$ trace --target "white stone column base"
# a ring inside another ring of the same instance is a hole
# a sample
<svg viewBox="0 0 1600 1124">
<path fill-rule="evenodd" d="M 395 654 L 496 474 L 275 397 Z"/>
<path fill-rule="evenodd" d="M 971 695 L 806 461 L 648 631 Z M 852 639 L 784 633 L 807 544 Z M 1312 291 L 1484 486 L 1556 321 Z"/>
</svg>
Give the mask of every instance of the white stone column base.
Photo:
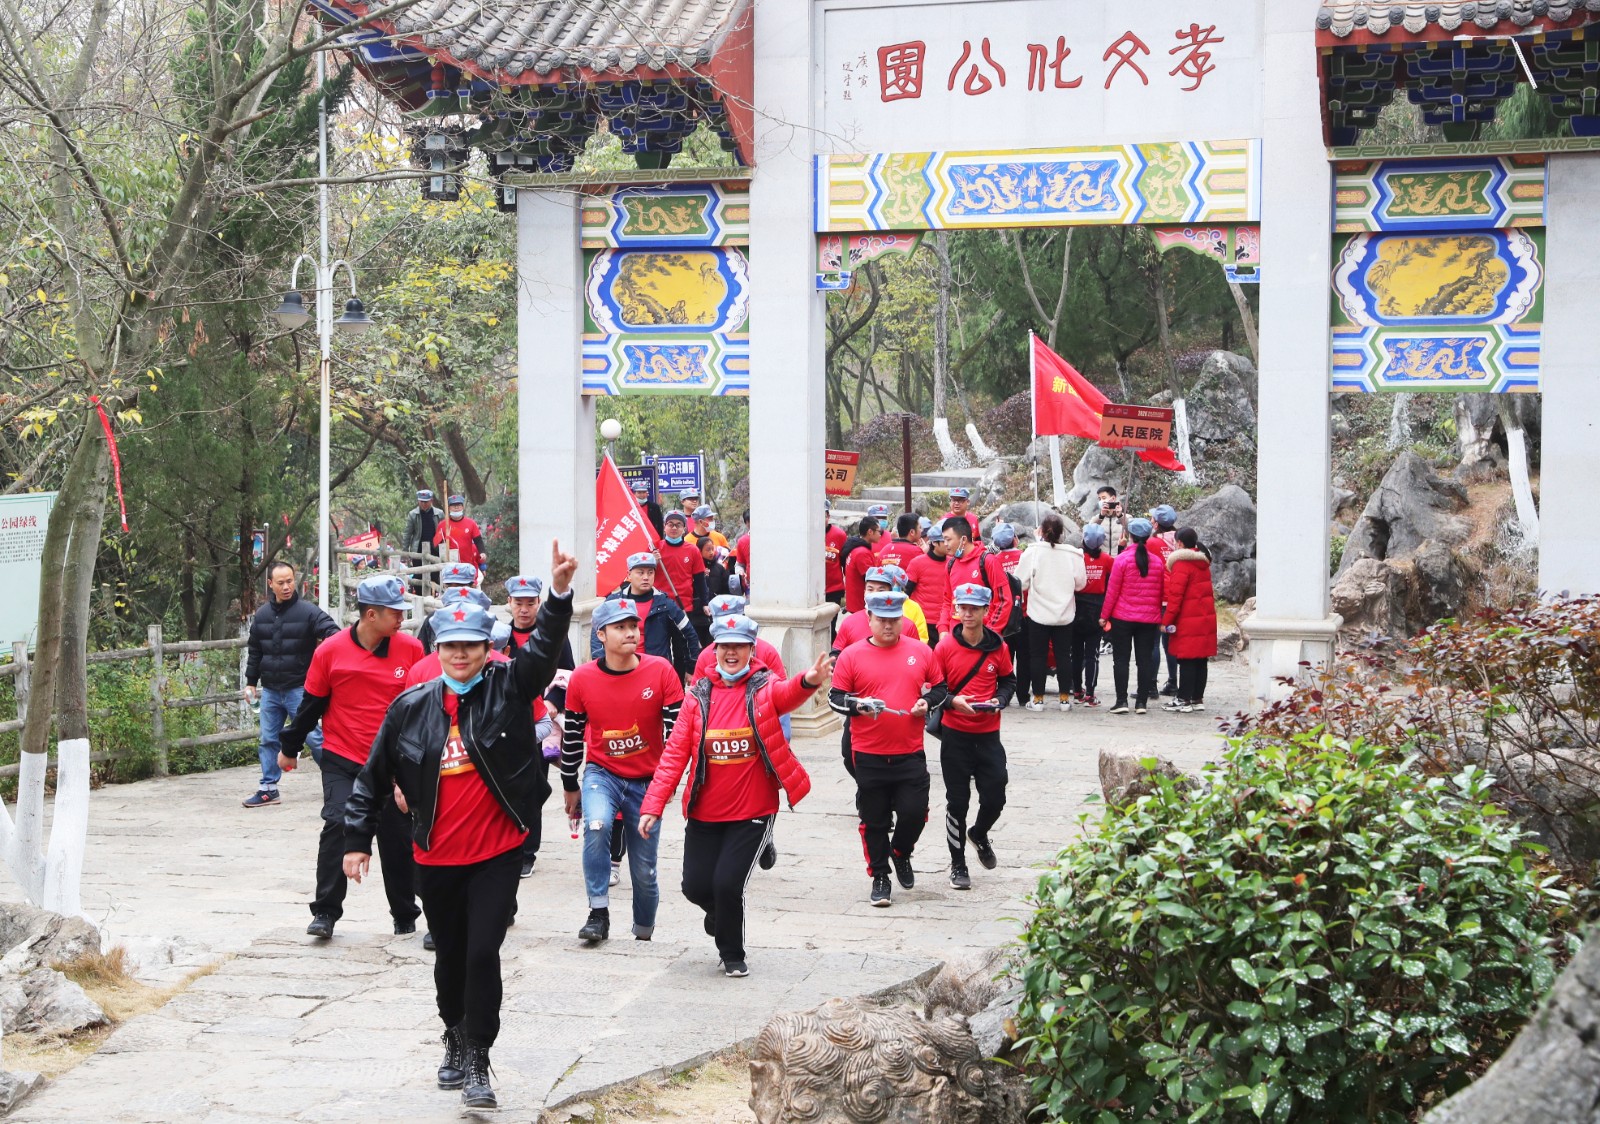
<svg viewBox="0 0 1600 1124">
<path fill-rule="evenodd" d="M 592 618 L 597 607 L 603 603 L 604 598 L 574 599 L 573 613 L 569 626 L 569 639 L 571 643 L 575 664 L 580 665 L 590 661 L 590 638 L 592 630 Z"/>
<path fill-rule="evenodd" d="M 838 606 L 828 602 L 806 609 L 753 606 L 749 613 L 761 626 L 761 636 L 777 649 L 787 671 L 793 675 L 807 668 L 831 646 L 830 623 L 838 611 Z M 791 722 L 795 736 L 821 736 L 836 732 L 842 728 L 842 718 L 826 704 L 826 687 L 811 696 L 804 706 L 792 713 Z"/>
<path fill-rule="evenodd" d="M 1284 697 L 1290 689 L 1282 680 L 1304 681 L 1308 673 L 1326 667 L 1334 655 L 1337 633 L 1343 622 L 1343 618 L 1335 614 L 1323 620 L 1274 619 L 1253 617 L 1241 622 L 1241 629 L 1249 639 L 1252 670 L 1252 697 L 1259 704 L 1271 703 Z"/>
</svg>

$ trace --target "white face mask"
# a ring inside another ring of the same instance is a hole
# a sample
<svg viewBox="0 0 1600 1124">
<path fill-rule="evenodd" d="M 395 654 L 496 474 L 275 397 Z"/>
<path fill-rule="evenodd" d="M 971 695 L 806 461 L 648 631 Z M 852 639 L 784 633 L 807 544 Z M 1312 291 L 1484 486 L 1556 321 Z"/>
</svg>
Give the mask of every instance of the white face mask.
<svg viewBox="0 0 1600 1124">
<path fill-rule="evenodd" d="M 452 509 L 449 513 L 450 520 L 457 521 L 464 519 L 464 509 Z"/>
</svg>

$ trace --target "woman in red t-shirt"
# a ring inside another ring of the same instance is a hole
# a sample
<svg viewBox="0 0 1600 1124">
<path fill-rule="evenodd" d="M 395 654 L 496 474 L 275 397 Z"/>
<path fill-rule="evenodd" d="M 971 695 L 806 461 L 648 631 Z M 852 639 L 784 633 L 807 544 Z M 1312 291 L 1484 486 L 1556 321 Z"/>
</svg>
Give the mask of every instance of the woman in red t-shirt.
<svg viewBox="0 0 1600 1124">
<path fill-rule="evenodd" d="M 744 939 L 745 887 L 771 835 L 781 786 L 793 808 L 810 790 L 810 777 L 790 749 L 779 722 L 780 716 L 798 708 L 811 694 L 829 681 L 834 660 L 826 652 L 805 672 L 787 680 L 773 679 L 768 671 L 751 667 L 758 625 L 746 616 L 717 617 L 711 630 L 717 653 L 716 675 L 698 681 L 688 695 L 642 803 L 639 830 L 647 839 L 658 824 L 667 804 L 693 760 L 693 775 L 682 799 L 686 822 L 683 877 L 684 896 L 706 912 L 705 931 L 715 938 L 724 973 L 731 978 L 748 976 Z"/>
</svg>

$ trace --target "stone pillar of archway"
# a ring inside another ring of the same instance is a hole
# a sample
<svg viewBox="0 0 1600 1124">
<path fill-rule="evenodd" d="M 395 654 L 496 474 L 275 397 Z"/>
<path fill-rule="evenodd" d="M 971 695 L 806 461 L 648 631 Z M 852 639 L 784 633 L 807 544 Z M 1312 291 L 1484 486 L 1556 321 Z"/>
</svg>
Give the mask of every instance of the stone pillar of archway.
<svg viewBox="0 0 1600 1124">
<path fill-rule="evenodd" d="M 517 217 L 517 306 L 519 570 L 548 580 L 552 539 L 579 559 L 573 637 L 574 653 L 586 657 L 588 624 L 595 598 L 595 399 L 581 394 L 583 299 L 580 200 L 574 193 L 519 191 Z M 492 575 L 498 581 L 511 575 Z"/>
<path fill-rule="evenodd" d="M 1600 226 L 1594 210 L 1594 189 L 1600 175 L 1600 153 L 1550 155 L 1547 177 L 1546 213 L 1547 237 L 1541 375 L 1542 400 L 1539 589 L 1549 594 L 1600 595 L 1600 569 L 1594 562 L 1593 508 L 1595 483 L 1600 480 L 1600 362 L 1595 355 L 1594 294 L 1600 290 Z"/>
<path fill-rule="evenodd" d="M 1255 694 L 1264 701 L 1280 691 L 1279 677 L 1299 677 L 1304 663 L 1323 664 L 1331 657 L 1339 618 L 1330 613 L 1328 568 L 1330 439 L 1330 302 L 1332 178 L 1322 135 L 1314 2 L 1274 3 L 1266 5 L 1264 53 L 1265 80 L 1262 182 L 1262 260 L 1267 264 L 1261 294 L 1258 484 L 1257 614 L 1245 626 L 1251 641 Z"/>
<path fill-rule="evenodd" d="M 750 414 L 753 615 L 762 625 L 762 635 L 777 646 L 790 672 L 801 670 L 828 646 L 833 607 L 824 600 L 821 537 L 824 524 L 823 457 L 825 442 L 824 297 L 816 288 L 816 242 L 813 218 L 812 51 L 814 40 L 812 3 L 760 4 L 754 29 L 755 168 L 750 188 L 751 295 L 750 304 Z M 837 723 L 823 701 L 816 698 L 794 717 L 797 729 L 818 731 Z"/>
</svg>

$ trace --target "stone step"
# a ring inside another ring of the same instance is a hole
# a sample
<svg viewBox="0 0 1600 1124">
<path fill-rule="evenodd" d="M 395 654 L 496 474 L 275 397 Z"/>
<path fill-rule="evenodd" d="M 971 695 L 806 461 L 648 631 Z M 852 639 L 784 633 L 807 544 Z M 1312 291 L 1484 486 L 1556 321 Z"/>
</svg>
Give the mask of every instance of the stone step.
<svg viewBox="0 0 1600 1124">
<path fill-rule="evenodd" d="M 903 486 L 882 486 L 878 487 L 862 487 L 860 497 L 863 500 L 876 503 L 903 504 L 905 492 Z M 913 485 L 911 490 L 914 504 L 920 496 L 947 490 L 943 488 Z"/>
<path fill-rule="evenodd" d="M 982 468 L 927 473 L 913 473 L 912 482 L 914 488 L 919 487 L 936 490 L 947 490 L 953 487 L 974 487 L 981 481 L 987 471 Z"/>
</svg>

